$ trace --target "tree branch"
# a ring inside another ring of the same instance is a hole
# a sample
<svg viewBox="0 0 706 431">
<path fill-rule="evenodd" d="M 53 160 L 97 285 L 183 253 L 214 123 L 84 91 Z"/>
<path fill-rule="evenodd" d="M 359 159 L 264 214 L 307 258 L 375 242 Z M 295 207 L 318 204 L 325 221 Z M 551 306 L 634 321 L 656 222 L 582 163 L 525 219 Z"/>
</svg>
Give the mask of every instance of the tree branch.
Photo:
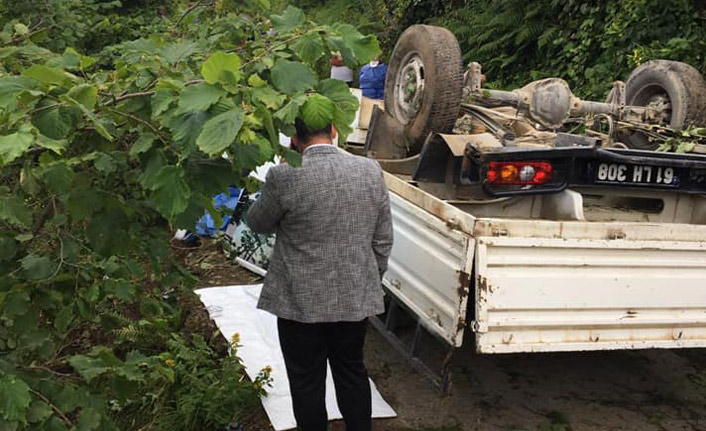
<svg viewBox="0 0 706 431">
<path fill-rule="evenodd" d="M 111 112 L 118 115 L 125 117 L 144 125 L 153 131 L 158 138 L 166 145 L 168 145 L 168 143 L 159 130 L 154 125 L 149 122 L 138 117 L 132 114 L 122 112 L 118 110 L 110 108 L 106 108 Z"/>
<path fill-rule="evenodd" d="M 52 408 L 57 415 L 62 419 L 69 428 L 73 428 L 73 424 L 65 414 L 58 408 L 45 396 L 39 392 L 32 389 L 29 389 L 31 393 L 38 397 Z"/>
<path fill-rule="evenodd" d="M 54 26 L 50 26 L 48 27 L 44 27 L 37 30 L 32 31 L 26 35 L 22 36 L 19 36 L 14 38 L 2 45 L 3 46 L 8 46 L 16 44 L 28 39 L 35 35 L 44 31 L 48 30 Z"/>
<path fill-rule="evenodd" d="M 114 105 L 126 100 L 134 98 L 150 96 L 154 95 L 156 91 L 142 91 L 144 92 L 131 93 L 123 95 L 113 99 L 109 102 L 104 105 L 110 106 Z"/>
<path fill-rule="evenodd" d="M 174 26 L 177 26 L 192 12 L 203 5 L 205 2 L 205 0 L 201 0 L 196 3 L 187 9 L 177 21 Z"/>
</svg>

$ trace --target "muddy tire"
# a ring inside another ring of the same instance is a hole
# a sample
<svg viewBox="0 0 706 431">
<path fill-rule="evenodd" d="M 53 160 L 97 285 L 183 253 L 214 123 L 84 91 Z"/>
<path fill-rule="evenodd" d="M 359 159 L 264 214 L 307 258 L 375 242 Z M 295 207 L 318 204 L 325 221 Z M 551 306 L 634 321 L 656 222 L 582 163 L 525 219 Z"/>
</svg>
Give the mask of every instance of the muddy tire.
<svg viewBox="0 0 706 431">
<path fill-rule="evenodd" d="M 459 115 L 463 81 L 463 68 L 460 48 L 457 40 L 451 32 L 441 27 L 422 25 L 413 25 L 403 32 L 396 44 L 389 62 L 385 90 L 385 111 L 403 125 L 409 156 L 419 153 L 429 132 L 450 133 Z"/>
<path fill-rule="evenodd" d="M 642 64 L 631 73 L 626 83 L 626 104 L 634 106 L 647 106 L 652 104 L 669 103 L 667 114 L 662 123 L 674 129 L 680 130 L 692 125 L 706 125 L 706 83 L 702 75 L 694 68 L 687 64 L 675 61 L 663 60 L 654 60 Z M 660 143 L 649 141 L 644 134 L 636 132 L 632 134 L 620 137 L 621 141 L 631 148 L 645 150 L 655 150 Z"/>
</svg>

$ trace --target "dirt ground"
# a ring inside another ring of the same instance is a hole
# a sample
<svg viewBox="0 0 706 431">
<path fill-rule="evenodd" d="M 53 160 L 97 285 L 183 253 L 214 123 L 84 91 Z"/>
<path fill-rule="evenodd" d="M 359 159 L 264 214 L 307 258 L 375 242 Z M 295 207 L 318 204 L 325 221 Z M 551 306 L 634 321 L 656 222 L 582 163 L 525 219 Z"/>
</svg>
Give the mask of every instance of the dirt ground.
<svg viewBox="0 0 706 431">
<path fill-rule="evenodd" d="M 615 431 L 706 430 L 706 350 L 662 350 L 483 356 L 473 354 L 467 347 L 454 354 L 451 395 L 443 397 L 428 378 L 418 373 L 371 327 L 368 334 L 366 349 L 366 360 L 369 372 L 384 397 L 398 413 L 398 419 L 375 420 L 374 429 L 379 431 L 424 430 L 470 430 L 563 431 L 608 430 Z M 258 277 L 227 261 L 217 244 L 206 241 L 199 247 L 185 252 L 184 259 L 188 267 L 200 278 L 201 287 L 260 282 Z M 251 431 L 270 429 L 264 412 L 260 407 L 240 429 Z M 440 367 L 439 343 L 431 339 L 426 346 L 431 354 L 430 366 Z M 346 429 L 341 423 L 334 423 L 332 429 L 336 431 Z"/>
</svg>

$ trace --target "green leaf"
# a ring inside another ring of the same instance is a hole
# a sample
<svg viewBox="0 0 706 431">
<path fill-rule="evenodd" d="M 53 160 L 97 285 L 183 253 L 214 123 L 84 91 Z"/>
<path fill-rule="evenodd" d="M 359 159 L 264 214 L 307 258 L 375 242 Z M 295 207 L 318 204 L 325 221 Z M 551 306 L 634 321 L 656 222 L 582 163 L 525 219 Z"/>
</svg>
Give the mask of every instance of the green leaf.
<svg viewBox="0 0 706 431">
<path fill-rule="evenodd" d="M 164 59 L 171 64 L 175 64 L 182 60 L 186 59 L 190 56 L 195 53 L 198 47 L 196 43 L 186 40 L 184 40 L 179 42 L 170 44 L 161 49 L 160 52 Z"/>
<path fill-rule="evenodd" d="M 97 102 L 98 96 L 98 91 L 96 87 L 92 85 L 88 84 L 82 84 L 73 88 L 69 91 L 68 95 L 74 99 L 88 110 L 92 110 L 95 106 Z"/>
<path fill-rule="evenodd" d="M 12 225 L 20 227 L 27 227 L 31 225 L 32 221 L 32 213 L 21 198 L 13 196 L 11 197 L 0 197 L 0 220 L 3 220 Z"/>
<path fill-rule="evenodd" d="M 95 252 L 104 256 L 108 256 L 124 252 L 129 245 L 131 239 L 127 231 L 128 225 L 128 221 L 125 212 L 118 207 L 106 205 L 106 209 L 90 219 L 90 221 L 86 229 L 86 235 L 92 248 Z"/>
<path fill-rule="evenodd" d="M 59 140 L 67 138 L 74 128 L 80 117 L 74 110 L 58 104 L 52 99 L 46 98 L 39 101 L 31 118 L 31 122 L 39 130 L 41 134 L 55 140 Z"/>
<path fill-rule="evenodd" d="M 286 33 L 301 25 L 305 22 L 305 15 L 301 9 L 289 5 L 285 10 L 282 15 L 272 15 L 271 19 L 274 29 L 279 33 Z"/>
<path fill-rule="evenodd" d="M 269 109 L 275 110 L 279 108 L 286 99 L 286 96 L 277 92 L 270 87 L 262 87 L 260 88 L 253 88 L 252 91 L 253 98 Z"/>
<path fill-rule="evenodd" d="M 62 95 L 60 98 L 61 100 L 69 103 L 74 106 L 78 107 L 82 111 L 84 115 L 90 119 L 94 126 L 96 131 L 103 137 L 109 141 L 113 141 L 113 138 L 95 114 L 95 113 L 88 109 L 82 104 L 75 99 L 68 95 Z"/>
<path fill-rule="evenodd" d="M 30 310 L 32 304 L 28 293 L 25 289 L 21 291 L 11 291 L 4 297 L 3 310 L 7 316 L 12 317 L 25 316 Z"/>
<path fill-rule="evenodd" d="M 133 285 L 129 281 L 123 280 L 106 280 L 104 286 L 104 290 L 107 295 L 110 295 L 120 300 L 127 301 L 134 299 L 135 289 Z"/>
<path fill-rule="evenodd" d="M 274 125 L 273 119 L 271 114 L 269 110 L 263 107 L 259 107 L 256 112 L 256 115 L 262 123 L 267 133 L 269 139 L 273 147 L 279 149 L 279 137 Z"/>
<path fill-rule="evenodd" d="M 21 233 L 16 235 L 15 238 L 18 242 L 26 242 L 31 240 L 35 237 L 34 236 L 31 232 L 27 232 L 25 233 Z"/>
<path fill-rule="evenodd" d="M 65 333 L 69 328 L 71 324 L 74 319 L 74 308 L 73 304 L 63 307 L 57 314 L 54 322 L 54 326 L 59 333 Z"/>
<path fill-rule="evenodd" d="M 19 340 L 21 345 L 24 349 L 31 350 L 38 350 L 42 347 L 47 345 L 50 341 L 51 337 L 51 333 L 43 329 L 39 328 L 32 328 L 34 329 L 24 330 Z"/>
<path fill-rule="evenodd" d="M 179 97 L 179 107 L 182 112 L 189 112 L 206 111 L 222 97 L 226 94 L 223 90 L 213 85 L 206 83 L 199 83 L 199 84 L 188 86 L 182 91 Z"/>
<path fill-rule="evenodd" d="M 149 150 L 152 146 L 154 142 L 157 138 L 153 133 L 145 133 L 130 147 L 129 155 L 133 157 L 138 155 Z"/>
<path fill-rule="evenodd" d="M 152 186 L 152 200 L 157 210 L 168 220 L 172 220 L 187 208 L 191 191 L 185 180 L 184 170 L 177 166 L 163 166 L 156 174 Z"/>
<path fill-rule="evenodd" d="M 179 144 L 180 151 L 189 154 L 195 147 L 196 141 L 201 132 L 204 125 L 209 118 L 207 112 L 199 111 L 201 112 L 188 113 L 176 116 L 172 118 L 167 122 L 167 126 L 172 132 L 174 140 Z"/>
<path fill-rule="evenodd" d="M 61 86 L 71 79 L 67 73 L 60 69 L 50 67 L 41 65 L 34 65 L 23 71 L 22 76 L 34 79 L 44 84 Z"/>
<path fill-rule="evenodd" d="M 65 423 L 61 419 L 56 416 L 52 416 L 46 423 L 45 422 L 43 431 L 67 431 L 68 429 Z"/>
<path fill-rule="evenodd" d="M 78 420 L 76 427 L 78 431 L 92 431 L 96 430 L 100 427 L 101 423 L 101 416 L 99 412 L 93 408 L 90 407 L 82 409 L 80 414 Z"/>
<path fill-rule="evenodd" d="M 71 183 L 75 174 L 70 167 L 64 162 L 60 162 L 47 167 L 42 174 L 42 180 L 52 193 L 59 195 L 67 194 L 71 188 Z"/>
<path fill-rule="evenodd" d="M 223 152 L 235 139 L 243 124 L 244 118 L 244 112 L 239 108 L 234 108 L 213 118 L 206 122 L 201 133 L 198 137 L 196 143 L 199 149 L 205 153 L 211 155 L 217 155 Z"/>
<path fill-rule="evenodd" d="M 23 90 L 17 94 L 17 100 L 23 105 L 29 105 L 36 100 L 44 96 L 44 92 L 33 90 Z"/>
<path fill-rule="evenodd" d="M 252 87 L 255 88 L 265 87 L 266 83 L 260 76 L 255 73 L 254 73 L 249 76 L 247 83 Z"/>
<path fill-rule="evenodd" d="M 16 95 L 22 91 L 35 88 L 36 81 L 25 77 L 17 76 L 5 76 L 0 78 L 0 106 L 11 109 L 17 106 Z"/>
<path fill-rule="evenodd" d="M 6 374 L 0 377 L 0 416 L 4 419 L 10 421 L 25 421 L 26 412 L 31 402 L 30 387 L 22 380 L 13 375 Z"/>
<path fill-rule="evenodd" d="M 20 48 L 11 46 L 9 47 L 0 48 L 0 60 L 4 59 L 14 54 L 20 50 L 18 49 Z"/>
<path fill-rule="evenodd" d="M 47 62 L 47 66 L 72 70 L 79 69 L 82 57 L 75 49 L 69 47 L 66 49 L 61 57 L 53 58 Z"/>
<path fill-rule="evenodd" d="M 16 35 L 20 36 L 24 36 L 28 35 L 30 31 L 28 27 L 22 23 L 18 23 L 14 25 L 14 28 Z"/>
<path fill-rule="evenodd" d="M 310 96 L 304 104 L 301 110 L 302 118 L 308 129 L 312 131 L 319 130 L 332 123 L 334 118 L 335 104 L 328 98 L 319 94 L 315 94 Z"/>
<path fill-rule="evenodd" d="M 30 133 L 22 132 L 21 131 L 8 135 L 0 136 L 0 166 L 11 163 L 12 162 L 23 155 L 26 150 L 32 145 L 34 138 Z"/>
<path fill-rule="evenodd" d="M 316 77 L 312 70 L 303 63 L 286 60 L 278 60 L 272 71 L 272 79 L 274 87 L 282 92 L 288 94 L 305 91 L 313 88 L 316 83 Z"/>
<path fill-rule="evenodd" d="M 293 48 L 301 60 L 311 64 L 317 61 L 324 53 L 323 43 L 319 34 L 315 32 L 311 32 L 302 37 L 294 44 Z"/>
<path fill-rule="evenodd" d="M 260 153 L 265 160 L 272 160 L 276 154 L 276 150 L 275 149 L 269 140 L 263 137 L 258 135 L 254 143 L 259 147 Z"/>
<path fill-rule="evenodd" d="M 117 169 L 115 163 L 114 159 L 109 155 L 105 153 L 98 153 L 94 161 L 94 165 L 97 170 L 105 175 L 109 175 Z"/>
<path fill-rule="evenodd" d="M 21 265 L 28 278 L 36 280 L 41 280 L 49 278 L 55 270 L 55 266 L 49 258 L 45 256 L 39 256 L 34 254 L 30 254 L 21 260 Z"/>
<path fill-rule="evenodd" d="M 41 401 L 33 401 L 30 406 L 27 412 L 27 418 L 28 422 L 33 423 L 39 423 L 44 421 L 49 418 L 53 414 L 53 410 L 45 402 Z"/>
<path fill-rule="evenodd" d="M 9 261 L 14 258 L 17 252 L 17 243 L 14 239 L 7 237 L 0 236 L 0 262 Z"/>
<path fill-rule="evenodd" d="M 675 150 L 676 153 L 686 153 L 690 152 L 696 147 L 696 143 L 695 142 L 685 141 L 687 142 L 683 142 L 679 143 L 679 144 Z"/>
<path fill-rule="evenodd" d="M 144 374 L 140 369 L 138 364 L 131 364 L 120 367 L 116 370 L 116 374 L 123 377 L 127 380 L 131 382 L 144 382 L 145 378 Z"/>
<path fill-rule="evenodd" d="M 340 52 L 341 55 L 346 65 L 350 67 L 355 67 L 360 63 L 356 56 L 351 46 L 347 43 L 346 43 L 342 37 L 327 35 L 326 40 L 331 50 Z"/>
<path fill-rule="evenodd" d="M 90 382 L 97 377 L 111 370 L 106 366 L 101 359 L 92 358 L 84 355 L 76 355 L 69 358 L 68 362 L 86 381 Z"/>
<path fill-rule="evenodd" d="M 375 36 L 371 35 L 364 36 L 353 26 L 349 24 L 339 24 L 333 27 L 341 36 L 344 42 L 353 52 L 356 58 L 357 62 L 361 64 L 366 63 L 373 59 L 374 57 L 379 56 L 381 52 L 377 38 Z"/>
<path fill-rule="evenodd" d="M 151 99 L 152 113 L 152 117 L 154 118 L 159 116 L 170 108 L 170 105 L 178 99 L 174 90 L 164 89 L 158 89 L 154 94 Z"/>
<path fill-rule="evenodd" d="M 347 85 L 341 81 L 333 79 L 327 79 L 320 82 L 316 88 L 317 92 L 324 95 L 333 101 L 335 106 L 334 117 L 333 121 L 336 128 L 344 139 L 352 130 L 351 126 L 357 114 L 359 104 L 358 100 L 351 92 Z"/>
<path fill-rule="evenodd" d="M 354 117 L 359 107 L 358 99 L 352 94 L 350 88 L 342 81 L 334 79 L 325 79 L 316 86 L 316 91 L 330 99 L 342 110 L 347 113 L 352 113 Z"/>
<path fill-rule="evenodd" d="M 279 120 L 286 124 L 293 124 L 299 115 L 299 110 L 302 105 L 306 102 L 306 96 L 301 95 L 293 98 L 282 108 L 275 113 L 273 117 Z"/>
<path fill-rule="evenodd" d="M 241 63 L 240 58 L 235 54 L 229 54 L 219 51 L 212 55 L 202 66 L 201 72 L 207 83 L 212 84 L 220 83 L 226 89 L 230 91 L 236 91 L 235 87 L 241 76 L 239 70 Z"/>
<path fill-rule="evenodd" d="M 72 190 L 66 202 L 67 208 L 70 216 L 77 221 L 89 219 L 92 214 L 103 209 L 104 201 L 100 194 L 93 190 L 89 189 L 85 190 Z"/>
<path fill-rule="evenodd" d="M 80 69 L 83 70 L 89 69 L 92 66 L 98 62 L 99 61 L 95 58 L 88 56 L 82 56 L 81 59 L 79 66 Z"/>
<path fill-rule="evenodd" d="M 4 418 L 3 420 L 0 416 L 0 431 L 17 431 L 19 426 L 19 422 L 15 421 L 6 421 Z"/>
<path fill-rule="evenodd" d="M 38 135 L 36 138 L 35 144 L 43 148 L 49 149 L 57 154 L 61 154 L 69 145 L 69 141 L 65 139 L 56 140 L 48 137 L 44 135 Z"/>
</svg>

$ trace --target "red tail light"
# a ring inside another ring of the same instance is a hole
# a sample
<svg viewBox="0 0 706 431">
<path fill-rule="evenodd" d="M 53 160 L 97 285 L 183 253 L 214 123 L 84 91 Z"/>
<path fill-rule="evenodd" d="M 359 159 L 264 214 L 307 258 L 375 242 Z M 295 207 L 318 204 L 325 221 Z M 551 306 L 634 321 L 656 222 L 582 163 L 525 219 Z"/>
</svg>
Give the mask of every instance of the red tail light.
<svg viewBox="0 0 706 431">
<path fill-rule="evenodd" d="M 551 180 L 553 172 L 553 167 L 551 163 L 544 161 L 533 161 L 501 162 L 491 161 L 488 165 L 486 176 L 487 182 L 493 184 L 520 185 L 538 185 L 545 184 Z"/>
</svg>

